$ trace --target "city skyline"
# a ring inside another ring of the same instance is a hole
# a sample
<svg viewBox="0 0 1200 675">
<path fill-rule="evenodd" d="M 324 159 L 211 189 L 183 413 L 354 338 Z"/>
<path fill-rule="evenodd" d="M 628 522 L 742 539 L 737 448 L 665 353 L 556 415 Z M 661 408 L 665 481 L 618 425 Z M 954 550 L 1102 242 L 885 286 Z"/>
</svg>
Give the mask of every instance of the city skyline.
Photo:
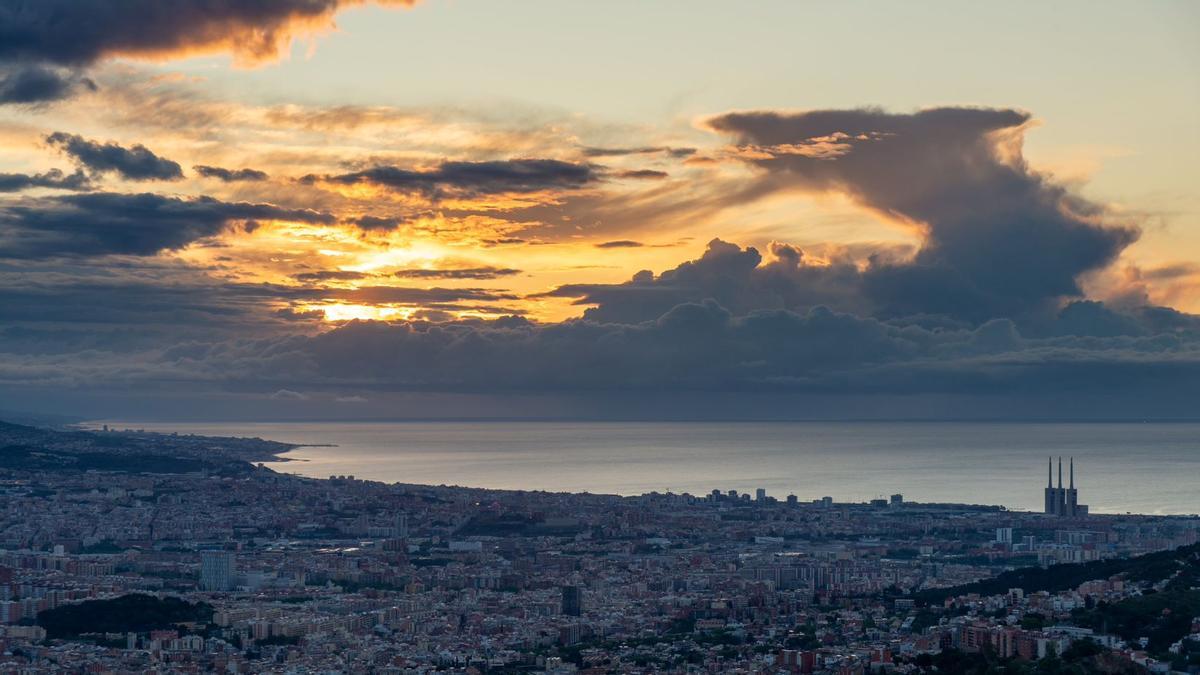
<svg viewBox="0 0 1200 675">
<path fill-rule="evenodd" d="M 296 447 L 270 440 L 117 430 L 63 431 L 0 423 L 0 481 L 8 507 L 0 517 L 0 666 L 13 670 L 292 672 L 546 672 L 554 675 L 747 672 L 852 675 L 880 672 L 936 673 L 1150 671 L 1200 666 L 1200 622 L 1191 615 L 1200 571 L 1200 516 L 1115 513 L 1046 513 L 990 505 L 911 500 L 901 494 L 865 501 L 725 489 L 620 495 L 386 482 L 342 474 L 317 479 L 277 471 L 266 464 Z"/>
<path fill-rule="evenodd" d="M 767 2 L 754 15 L 720 3 L 580 5 L 327 0 L 250 5 L 183 2 L 166 12 L 143 3 L 0 2 L 0 409 L 126 419 L 662 418 L 666 419 L 1043 418 L 1194 419 L 1200 388 L 1200 219 L 1194 186 L 1200 171 L 1195 4 L 1022 3 L 1003 9 L 924 2 L 895 6 Z"/>
<path fill-rule="evenodd" d="M 1200 3 L 1191 0 L 1010 2 L 819 0 L 609 0 L 0 0 L 0 673 L 368 673 L 380 675 L 1051 675 L 1200 673 L 1200 43 Z"/>
</svg>

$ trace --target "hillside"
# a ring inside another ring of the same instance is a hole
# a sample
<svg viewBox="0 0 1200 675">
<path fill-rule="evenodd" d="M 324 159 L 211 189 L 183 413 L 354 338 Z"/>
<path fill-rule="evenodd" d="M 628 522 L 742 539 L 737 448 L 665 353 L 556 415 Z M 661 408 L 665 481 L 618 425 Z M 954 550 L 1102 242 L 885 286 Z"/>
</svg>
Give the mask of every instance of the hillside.
<svg viewBox="0 0 1200 675">
<path fill-rule="evenodd" d="M 254 438 L 232 438 L 122 431 L 54 430 L 0 421 L 0 470 L 27 471 L 102 471 L 136 473 L 188 473 L 202 471 L 226 474 L 240 474 L 254 469 L 253 462 L 270 461 L 296 446 Z"/>
<path fill-rule="evenodd" d="M 1056 592 L 1073 588 L 1087 581 L 1109 578 L 1119 576 L 1128 581 L 1153 583 L 1170 579 L 1176 588 L 1183 588 L 1189 579 L 1193 585 L 1200 584 L 1200 543 L 1168 551 L 1162 551 L 1131 558 L 1105 560 L 1086 563 L 1056 565 L 1048 567 L 1029 567 L 1012 570 L 991 578 L 960 586 L 922 591 L 910 596 L 921 604 L 941 603 L 948 598 L 971 593 L 986 595 L 1002 594 L 1013 588 L 1021 588 L 1027 593 L 1041 591 Z"/>
</svg>

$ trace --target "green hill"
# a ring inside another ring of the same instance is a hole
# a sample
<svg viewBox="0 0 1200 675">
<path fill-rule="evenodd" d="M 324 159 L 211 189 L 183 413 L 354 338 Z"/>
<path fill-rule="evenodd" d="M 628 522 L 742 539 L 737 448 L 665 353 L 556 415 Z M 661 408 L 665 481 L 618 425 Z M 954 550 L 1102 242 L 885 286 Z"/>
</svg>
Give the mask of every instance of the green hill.
<svg viewBox="0 0 1200 675">
<path fill-rule="evenodd" d="M 1005 572 L 995 577 L 964 585 L 918 592 L 909 597 L 923 604 L 938 604 L 948 598 L 971 593 L 986 595 L 1002 594 L 1013 588 L 1021 588 L 1027 593 L 1041 591 L 1056 592 L 1074 588 L 1087 581 L 1109 578 L 1119 576 L 1128 581 L 1158 582 L 1175 576 L 1176 585 L 1183 586 L 1188 579 L 1200 585 L 1200 543 L 1167 551 L 1162 551 L 1131 558 L 1115 559 L 1084 563 L 1056 565 L 1048 567 L 1027 567 Z"/>
</svg>

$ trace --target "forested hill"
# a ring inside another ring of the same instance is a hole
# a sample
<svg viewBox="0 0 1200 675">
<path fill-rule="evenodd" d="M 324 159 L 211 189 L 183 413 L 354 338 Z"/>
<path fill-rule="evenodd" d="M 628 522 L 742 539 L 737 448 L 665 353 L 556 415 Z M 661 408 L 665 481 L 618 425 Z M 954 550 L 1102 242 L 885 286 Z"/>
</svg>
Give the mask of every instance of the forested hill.
<svg viewBox="0 0 1200 675">
<path fill-rule="evenodd" d="M 1200 543 L 1167 551 L 1162 551 L 1131 558 L 1115 559 L 1084 563 L 1055 565 L 1048 567 L 1028 567 L 1005 572 L 995 577 L 968 584 L 947 588 L 922 591 L 910 596 L 922 604 L 942 603 L 947 598 L 973 593 L 984 596 L 1004 593 L 1013 588 L 1021 588 L 1027 593 L 1041 591 L 1056 592 L 1074 588 L 1087 581 L 1110 578 L 1118 575 L 1127 581 L 1152 583 L 1172 579 L 1172 587 L 1189 589 L 1193 586 L 1200 586 Z"/>
</svg>

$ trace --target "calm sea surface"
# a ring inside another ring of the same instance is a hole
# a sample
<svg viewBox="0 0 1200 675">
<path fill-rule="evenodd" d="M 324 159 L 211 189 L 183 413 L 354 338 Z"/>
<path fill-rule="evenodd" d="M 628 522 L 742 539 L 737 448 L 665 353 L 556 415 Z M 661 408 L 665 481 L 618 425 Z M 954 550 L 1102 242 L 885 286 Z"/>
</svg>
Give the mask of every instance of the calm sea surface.
<svg viewBox="0 0 1200 675">
<path fill-rule="evenodd" d="M 901 492 L 909 500 L 1001 504 L 1012 508 L 1041 510 L 1047 455 L 1074 456 L 1080 499 L 1096 512 L 1200 514 L 1200 423 L 1111 423 L 737 422 L 733 423 L 515 422 L 259 423 L 161 423 L 115 422 L 116 427 L 223 436 L 253 436 L 299 444 L 330 444 L 337 447 L 301 447 L 283 456 L 295 461 L 270 464 L 275 470 L 317 477 L 341 474 L 382 481 L 495 488 L 633 494 L 657 490 L 701 494 L 716 489 L 750 492 L 759 487 L 780 498 L 794 492 L 804 501 L 828 495 L 838 500 L 857 501 Z"/>
</svg>

